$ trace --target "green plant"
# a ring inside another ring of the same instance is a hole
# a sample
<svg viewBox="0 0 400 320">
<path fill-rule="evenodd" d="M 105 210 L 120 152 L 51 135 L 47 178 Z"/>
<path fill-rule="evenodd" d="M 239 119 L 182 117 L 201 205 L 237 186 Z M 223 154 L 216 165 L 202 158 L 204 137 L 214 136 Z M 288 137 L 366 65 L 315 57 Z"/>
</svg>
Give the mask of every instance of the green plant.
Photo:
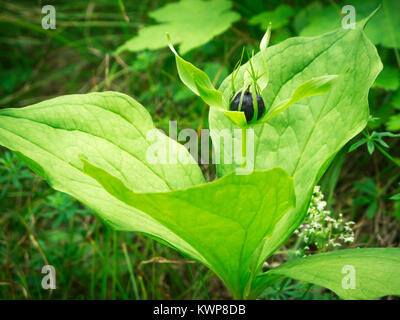
<svg viewBox="0 0 400 320">
<path fill-rule="evenodd" d="M 9 189 L 11 186 L 19 191 L 23 191 L 23 181 L 33 179 L 31 174 L 22 163 L 16 161 L 18 158 L 9 152 L 6 152 L 2 158 L 0 158 L 0 165 L 1 163 L 0 171 L 1 175 L 0 177 L 0 181 L 3 185 L 0 195 L 0 199 L 4 199 L 9 191 Z"/>
<path fill-rule="evenodd" d="M 269 21 L 272 23 L 273 29 L 276 29 L 287 26 L 289 22 L 289 19 L 293 16 L 294 12 L 291 6 L 285 5 L 280 5 L 271 11 L 265 11 L 258 14 L 252 17 L 249 21 L 249 25 L 258 25 L 264 31 L 268 26 Z"/>
<path fill-rule="evenodd" d="M 148 162 L 146 155 L 149 145 L 145 135 L 155 128 L 147 111 L 135 100 L 121 93 L 110 92 L 63 96 L 20 109 L 5 109 L 0 111 L 0 143 L 18 154 L 33 171 L 48 181 L 53 188 L 69 194 L 93 209 L 111 227 L 118 230 L 141 232 L 205 264 L 221 278 L 235 298 L 254 298 L 266 287 L 285 277 L 311 282 L 331 289 L 344 298 L 375 298 L 389 294 L 400 294 L 400 277 L 396 272 L 400 265 L 400 249 L 363 249 L 338 251 L 295 260 L 262 274 L 260 270 L 266 258 L 272 255 L 289 237 L 304 219 L 314 187 L 337 152 L 366 125 L 368 118 L 367 94 L 382 66 L 374 47 L 363 34 L 364 20 L 356 30 L 339 30 L 314 38 L 294 38 L 267 49 L 269 31 L 261 42 L 260 52 L 252 58 L 224 81 L 218 91 L 213 87 L 207 75 L 184 60 L 175 52 L 179 74 L 183 82 L 211 106 L 210 123 L 211 128 L 231 130 L 249 128 L 255 130 L 255 171 L 248 175 L 235 175 L 236 164 L 221 163 L 217 165 L 218 180 L 206 183 L 199 167 L 184 147 L 161 133 L 157 134 L 158 156 L 179 154 L 179 158 L 164 164 Z M 233 89 L 245 88 L 250 85 L 261 93 L 268 112 L 258 121 L 247 123 L 242 111 L 229 111 L 228 102 L 234 94 Z M 357 287 L 350 290 L 342 287 L 343 269 L 347 265 L 353 265 L 357 273 Z M 224 144 L 218 145 L 219 138 L 214 130 L 214 147 L 224 150 Z M 387 274 L 393 277 L 387 282 Z"/>
</svg>

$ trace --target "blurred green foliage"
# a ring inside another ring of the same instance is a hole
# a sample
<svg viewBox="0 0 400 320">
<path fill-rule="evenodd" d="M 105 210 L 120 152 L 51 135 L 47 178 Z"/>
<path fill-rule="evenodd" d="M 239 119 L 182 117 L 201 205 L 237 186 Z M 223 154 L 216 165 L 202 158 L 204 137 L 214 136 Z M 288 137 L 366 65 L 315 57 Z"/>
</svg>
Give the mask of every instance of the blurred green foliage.
<svg viewBox="0 0 400 320">
<path fill-rule="evenodd" d="M 41 179 L 26 168 L 22 160 L 8 151 L 0 148 L 0 298 L 73 299 L 207 299 L 230 298 L 223 286 L 215 276 L 197 263 L 187 260 L 172 250 L 139 234 L 115 232 L 106 227 L 90 210 L 67 195 L 54 191 Z M 177 76 L 174 58 L 168 49 L 144 50 L 114 54 L 116 49 L 146 29 L 157 27 L 156 23 L 170 23 L 171 17 L 161 17 L 164 10 L 174 7 L 174 17 L 185 17 L 186 11 L 181 11 L 177 1 L 156 0 L 146 1 L 122 1 L 103 0 L 82 2 L 62 0 L 46 2 L 55 6 L 57 14 L 57 30 L 41 29 L 41 2 L 4 0 L 0 4 L 0 107 L 20 107 L 61 95 L 94 91 L 115 90 L 131 95 L 148 108 L 157 126 L 167 131 L 169 119 L 178 121 L 178 128 L 208 128 L 207 107 L 181 84 Z M 356 7 L 357 20 L 367 15 L 381 3 L 382 7 L 369 23 L 366 32 L 377 47 L 385 68 L 368 96 L 372 117 L 364 133 L 355 138 L 336 157 L 320 182 L 332 213 L 342 212 L 355 223 L 356 246 L 400 246 L 400 187 L 399 180 L 400 142 L 398 137 L 382 140 L 376 133 L 396 134 L 400 129 L 400 60 L 399 56 L 400 2 L 396 0 L 357 0 L 350 3 Z M 348 1 L 286 1 L 220 0 L 218 5 L 226 9 L 212 12 L 213 21 L 203 21 L 204 30 L 217 30 L 201 41 L 194 37 L 182 51 L 185 59 L 196 62 L 218 85 L 227 75 L 241 55 L 242 47 L 253 48 L 264 33 L 267 20 L 273 21 L 271 43 L 275 44 L 290 37 L 317 35 L 341 26 L 341 9 Z M 323 289 L 285 280 L 269 288 L 263 297 L 270 299 L 337 299 L 333 294 Z M 49 262 L 57 269 L 57 290 L 47 291 L 41 288 L 41 267 Z M 268 263 L 275 264 L 293 257 L 286 252 L 297 242 L 294 237 Z M 213 166 L 203 166 L 203 171 L 210 181 L 215 175 Z M 187 40 L 193 32 L 189 28 L 180 35 Z M 152 21 L 150 12 L 159 12 L 161 16 Z M 366 145 L 347 152 L 352 145 Z"/>
</svg>

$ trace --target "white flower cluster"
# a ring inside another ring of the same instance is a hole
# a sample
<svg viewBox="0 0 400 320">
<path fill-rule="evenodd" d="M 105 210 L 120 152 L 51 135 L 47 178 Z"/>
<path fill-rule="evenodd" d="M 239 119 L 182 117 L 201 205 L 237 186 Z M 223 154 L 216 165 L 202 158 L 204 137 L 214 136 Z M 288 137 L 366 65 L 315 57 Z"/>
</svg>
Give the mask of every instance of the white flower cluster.
<svg viewBox="0 0 400 320">
<path fill-rule="evenodd" d="M 351 244 L 354 240 L 354 233 L 352 229 L 353 221 L 346 222 L 340 212 L 338 218 L 331 217 L 331 211 L 325 209 L 327 205 L 326 201 L 323 200 L 324 196 L 319 186 L 315 186 L 306 218 L 303 223 L 295 232 L 298 237 L 300 246 L 296 248 L 296 255 L 302 256 L 306 256 L 311 247 L 315 247 L 318 252 L 323 252 L 327 251 L 331 248 L 340 247 L 345 244 Z"/>
</svg>

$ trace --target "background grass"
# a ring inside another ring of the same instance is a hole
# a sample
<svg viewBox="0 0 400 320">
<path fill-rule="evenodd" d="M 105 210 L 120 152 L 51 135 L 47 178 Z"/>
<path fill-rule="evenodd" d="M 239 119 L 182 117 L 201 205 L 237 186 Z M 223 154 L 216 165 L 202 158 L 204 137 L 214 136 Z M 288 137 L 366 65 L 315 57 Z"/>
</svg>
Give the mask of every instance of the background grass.
<svg viewBox="0 0 400 320">
<path fill-rule="evenodd" d="M 108 229 L 90 210 L 67 195 L 53 190 L 10 152 L 0 147 L 0 299 L 225 299 L 231 296 L 214 274 L 199 264 L 141 234 L 117 232 Z M 187 90 L 178 79 L 173 55 L 166 49 L 129 54 L 113 57 L 111 53 L 145 25 L 153 23 L 147 13 L 171 1 L 119 1 L 109 0 L 87 1 L 2 1 L 0 5 L 0 107 L 21 107 L 61 95 L 94 91 L 113 90 L 123 92 L 135 98 L 147 108 L 158 127 L 166 130 L 170 119 L 176 120 L 179 128 L 208 128 L 207 110 L 201 101 Z M 338 154 L 321 182 L 330 210 L 344 213 L 346 218 L 355 221 L 356 240 L 352 247 L 383 247 L 400 246 L 400 202 L 389 198 L 399 192 L 399 167 L 396 163 L 400 153 L 399 138 L 390 139 L 386 155 L 376 150 L 371 155 L 364 146 L 348 154 L 349 146 L 364 137 L 361 133 Z M 234 10 L 241 14 L 242 19 L 231 28 L 208 43 L 186 54 L 184 57 L 202 67 L 217 84 L 226 77 L 240 56 L 243 45 L 252 49 L 264 33 L 256 26 L 249 25 L 248 20 L 259 12 L 276 8 L 282 1 L 234 1 Z M 327 290 L 285 279 L 268 289 L 262 297 L 270 299 L 337 299 L 335 295 Z M 376 87 L 370 93 L 371 114 L 381 119 L 370 123 L 366 136 L 373 131 L 387 131 L 386 124 L 395 111 L 390 103 L 397 92 Z M 54 3 L 57 11 L 57 30 L 43 30 L 41 26 L 41 6 Z M 41 267 L 46 264 L 52 264 L 57 270 L 57 290 L 47 291 L 41 288 Z M 272 32 L 272 44 L 296 35 L 292 18 L 288 25 Z M 377 47 L 386 67 L 399 68 L 395 49 Z M 286 252 L 292 248 L 297 240 L 294 236 L 268 263 L 277 265 L 289 257 Z M 286 1 L 297 14 L 310 1 Z M 208 181 L 214 178 L 214 167 L 202 166 Z M 332 5 L 332 1 L 320 1 L 325 6 Z"/>
</svg>

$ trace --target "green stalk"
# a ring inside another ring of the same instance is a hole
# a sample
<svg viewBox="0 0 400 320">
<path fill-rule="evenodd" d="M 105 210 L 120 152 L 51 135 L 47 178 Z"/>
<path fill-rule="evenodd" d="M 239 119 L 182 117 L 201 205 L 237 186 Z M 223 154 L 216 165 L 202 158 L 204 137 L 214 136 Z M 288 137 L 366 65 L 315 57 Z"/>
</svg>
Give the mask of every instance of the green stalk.
<svg viewBox="0 0 400 320">
<path fill-rule="evenodd" d="M 246 167 L 246 160 L 247 144 L 246 146 L 247 141 L 245 140 L 247 140 L 246 133 L 247 135 L 246 127 L 243 127 L 241 128 L 242 132 L 242 161 L 241 166 L 242 168 Z"/>
</svg>

